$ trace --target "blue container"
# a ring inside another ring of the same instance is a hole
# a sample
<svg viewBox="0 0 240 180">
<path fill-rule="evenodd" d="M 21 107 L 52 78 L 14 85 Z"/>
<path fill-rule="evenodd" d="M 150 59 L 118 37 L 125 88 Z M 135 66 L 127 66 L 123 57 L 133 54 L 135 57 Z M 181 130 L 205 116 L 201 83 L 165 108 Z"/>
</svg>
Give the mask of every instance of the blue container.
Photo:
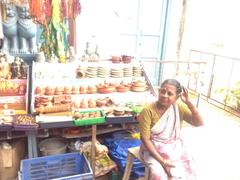
<svg viewBox="0 0 240 180">
<path fill-rule="evenodd" d="M 19 179 L 22 180 L 77 180 L 91 180 L 93 179 L 93 175 L 92 170 L 88 161 L 85 156 L 78 153 L 66 153 L 68 154 L 63 154 L 47 156 L 29 159 L 22 160 L 21 163 L 19 175 Z"/>
</svg>

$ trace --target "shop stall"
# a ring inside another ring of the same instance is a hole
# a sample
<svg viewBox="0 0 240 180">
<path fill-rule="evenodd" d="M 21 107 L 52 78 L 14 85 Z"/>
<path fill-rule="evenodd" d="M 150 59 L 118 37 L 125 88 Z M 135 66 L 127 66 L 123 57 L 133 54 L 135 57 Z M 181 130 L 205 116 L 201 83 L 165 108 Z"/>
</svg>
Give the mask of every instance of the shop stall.
<svg viewBox="0 0 240 180">
<path fill-rule="evenodd" d="M 46 149 L 42 148 L 43 141 L 57 137 L 69 141 L 76 139 L 88 137 L 92 146 L 88 146 L 83 151 L 90 148 L 86 156 L 91 163 L 94 176 L 102 175 L 100 170 L 94 168 L 99 161 L 95 157 L 102 149 L 97 140 L 98 135 L 124 130 L 131 130 L 136 128 L 138 115 L 145 104 L 156 99 L 156 94 L 151 83 L 148 78 L 141 63 L 134 57 L 126 55 L 112 56 L 102 59 L 100 58 L 97 46 L 93 50 L 87 42 L 85 54 L 80 58 L 75 55 L 75 33 L 74 29 L 76 16 L 81 12 L 80 2 L 75 0 L 61 1 L 56 0 L 46 1 L 31 0 L 26 1 L 1 2 L 2 16 L 3 36 L 0 57 L 0 125 L 1 141 L 7 141 L 20 138 L 27 139 L 27 147 L 26 158 L 21 153 L 21 159 L 25 158 L 18 170 L 20 180 L 29 177 L 25 169 L 29 162 L 48 161 L 52 158 L 40 159 L 40 156 L 48 156 Z M 54 154 L 66 154 L 66 150 Z M 72 154 L 75 158 L 79 158 L 76 154 Z M 114 162 L 110 167 L 115 168 Z"/>
</svg>

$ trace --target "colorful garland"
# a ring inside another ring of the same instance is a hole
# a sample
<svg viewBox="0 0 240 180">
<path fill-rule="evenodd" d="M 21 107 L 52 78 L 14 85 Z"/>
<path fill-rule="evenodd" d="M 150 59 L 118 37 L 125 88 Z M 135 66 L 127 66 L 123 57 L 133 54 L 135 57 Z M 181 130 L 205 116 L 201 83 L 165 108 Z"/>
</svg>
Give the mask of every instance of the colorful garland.
<svg viewBox="0 0 240 180">
<path fill-rule="evenodd" d="M 65 57 L 68 45 L 67 42 L 67 19 L 75 19 L 79 15 L 81 11 L 80 0 L 29 0 L 30 10 L 31 15 L 37 23 L 42 25 L 43 29 L 41 36 L 42 44 L 41 48 L 44 52 L 47 58 L 51 58 L 52 55 L 56 55 L 59 59 L 61 63 L 65 63 L 66 58 Z"/>
<path fill-rule="evenodd" d="M 44 24 L 44 20 L 46 19 L 49 20 L 49 18 L 53 18 L 52 13 L 53 10 L 52 9 L 53 4 L 55 3 L 54 0 L 29 0 L 30 12 L 31 16 L 40 24 Z M 60 9 L 59 7 L 60 12 L 59 12 L 61 19 L 74 19 L 81 13 L 81 9 L 80 0 L 60 0 L 59 4 L 58 2 Z"/>
</svg>

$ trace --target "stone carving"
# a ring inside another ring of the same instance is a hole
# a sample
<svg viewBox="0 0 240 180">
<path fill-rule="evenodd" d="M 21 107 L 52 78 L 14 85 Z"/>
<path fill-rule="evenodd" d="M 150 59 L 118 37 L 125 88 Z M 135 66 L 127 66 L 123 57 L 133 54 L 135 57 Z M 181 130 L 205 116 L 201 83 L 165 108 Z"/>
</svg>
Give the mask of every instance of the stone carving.
<svg viewBox="0 0 240 180">
<path fill-rule="evenodd" d="M 36 39 L 37 26 L 32 20 L 30 16 L 29 9 L 29 7 L 25 6 L 17 7 L 12 4 L 6 4 L 6 19 L 3 20 L 3 25 L 4 41 L 2 49 L 9 51 L 9 52 L 14 54 L 19 53 L 35 53 L 37 52 Z"/>
<path fill-rule="evenodd" d="M 2 22 L 3 28 L 4 40 L 2 49 L 3 49 L 10 52 L 11 53 L 16 53 L 18 52 L 18 48 L 17 23 L 17 10 L 16 6 L 15 6 L 11 4 L 6 4 L 6 19 Z"/>
<path fill-rule="evenodd" d="M 29 9 L 29 7 L 24 7 L 24 6 L 18 8 L 18 16 L 19 14 L 18 22 L 18 26 L 19 44 L 19 53 L 25 53 L 29 52 L 31 53 L 35 53 L 37 52 L 36 39 L 36 35 L 37 27 L 35 23 L 32 20 L 30 16 Z"/>
</svg>

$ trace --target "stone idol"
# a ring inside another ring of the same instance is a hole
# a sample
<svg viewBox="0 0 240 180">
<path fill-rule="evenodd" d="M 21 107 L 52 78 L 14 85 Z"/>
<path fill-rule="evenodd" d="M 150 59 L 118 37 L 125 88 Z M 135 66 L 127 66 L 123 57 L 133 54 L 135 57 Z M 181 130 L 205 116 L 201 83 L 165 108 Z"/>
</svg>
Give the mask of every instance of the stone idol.
<svg viewBox="0 0 240 180">
<path fill-rule="evenodd" d="M 3 28 L 3 32 L 4 36 L 3 45 L 2 49 L 7 51 L 13 54 L 23 54 L 36 53 L 37 51 L 36 32 L 37 34 L 37 25 L 35 24 L 30 16 L 29 7 L 27 6 L 18 6 L 18 7 L 12 4 L 4 4 L 5 12 L 6 12 L 5 17 L 2 22 Z"/>
</svg>

